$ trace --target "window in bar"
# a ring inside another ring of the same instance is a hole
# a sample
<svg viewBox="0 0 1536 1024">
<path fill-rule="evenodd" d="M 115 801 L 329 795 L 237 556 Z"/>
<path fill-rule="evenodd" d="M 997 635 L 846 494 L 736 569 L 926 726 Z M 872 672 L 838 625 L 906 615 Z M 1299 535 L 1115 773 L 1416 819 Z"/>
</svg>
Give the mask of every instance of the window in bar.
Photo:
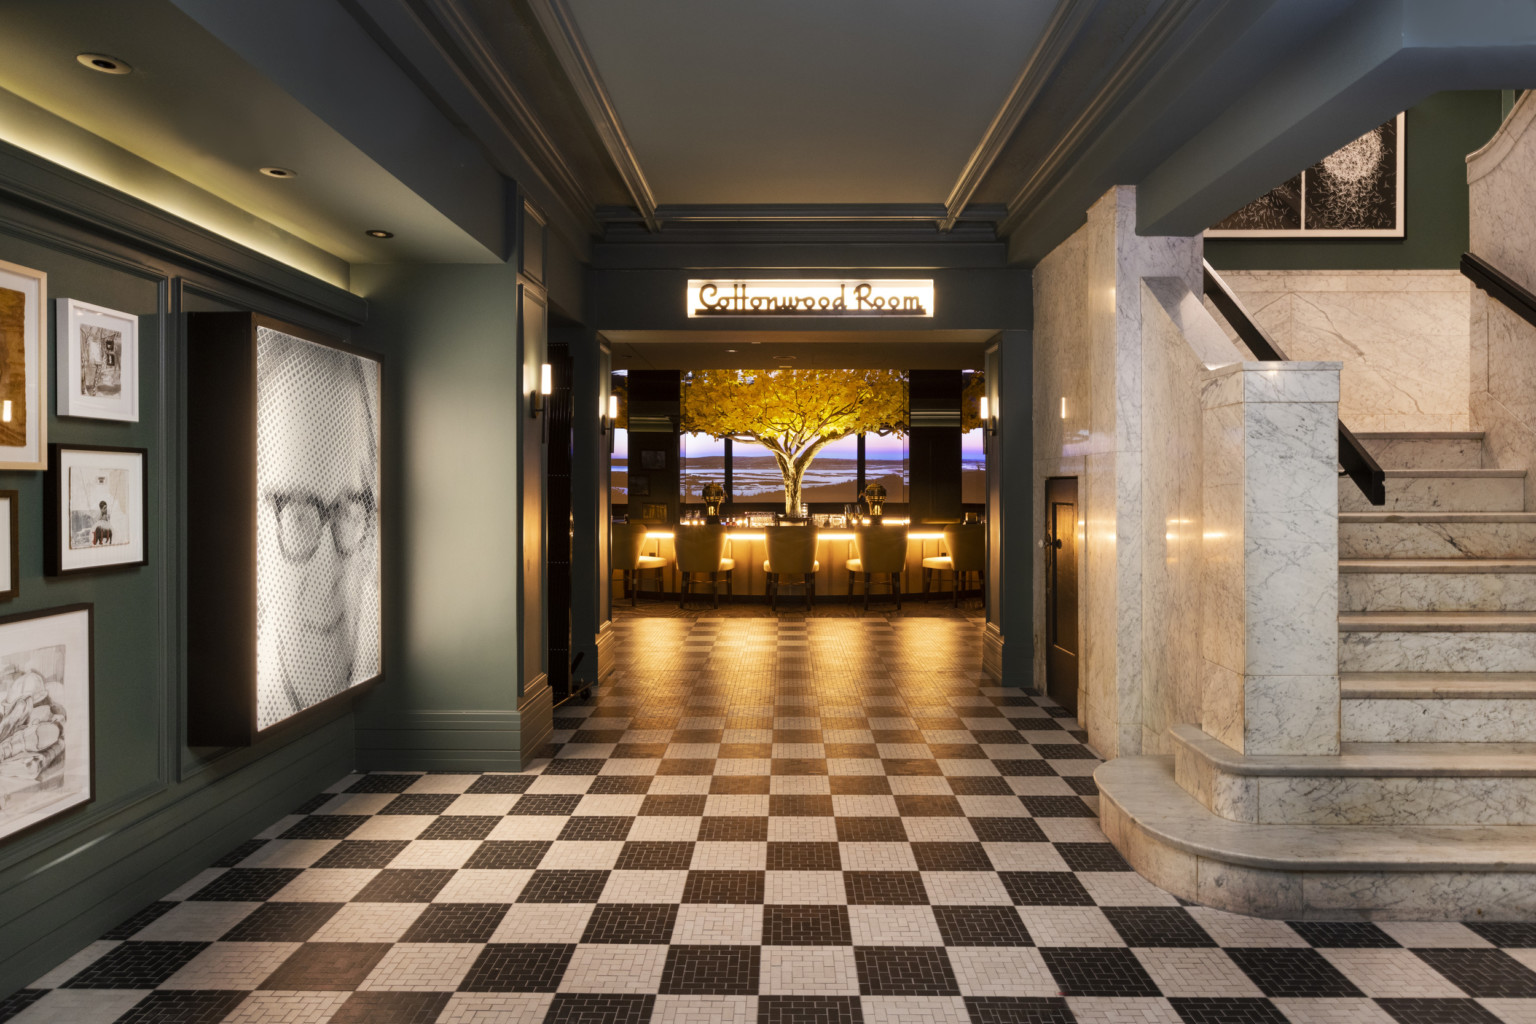
<svg viewBox="0 0 1536 1024">
<path fill-rule="evenodd" d="M 984 433 L 982 429 L 977 428 L 962 433 L 961 500 L 963 504 L 984 504 L 986 500 L 986 466 L 984 446 Z"/>
<path fill-rule="evenodd" d="M 865 484 L 880 482 L 885 488 L 887 502 L 903 503 L 908 501 L 909 453 L 907 438 L 893 435 L 865 434 Z"/>
<path fill-rule="evenodd" d="M 683 503 L 702 503 L 702 488 L 711 481 L 725 485 L 725 454 L 727 442 L 704 433 L 686 433 L 679 436 L 679 459 L 681 492 Z"/>
<path fill-rule="evenodd" d="M 784 496 L 783 476 L 774 455 L 766 448 L 753 442 L 732 440 L 732 462 L 731 501 L 736 502 L 777 502 L 782 507 Z"/>
<path fill-rule="evenodd" d="M 857 501 L 858 459 L 858 435 L 850 435 L 827 444 L 811 463 L 805 475 L 802 486 L 802 500 L 807 504 L 827 503 L 844 504 Z"/>
</svg>

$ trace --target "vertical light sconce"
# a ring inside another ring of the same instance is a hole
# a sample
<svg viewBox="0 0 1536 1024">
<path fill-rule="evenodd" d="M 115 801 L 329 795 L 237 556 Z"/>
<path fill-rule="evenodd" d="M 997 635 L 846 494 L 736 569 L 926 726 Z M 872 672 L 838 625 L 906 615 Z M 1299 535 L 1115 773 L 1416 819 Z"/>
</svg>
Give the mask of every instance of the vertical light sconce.
<svg viewBox="0 0 1536 1024">
<path fill-rule="evenodd" d="M 1067 401 L 1064 395 L 1061 399 L 1060 413 L 1061 419 L 1065 420 L 1067 417 Z"/>
<path fill-rule="evenodd" d="M 530 416 L 536 418 L 540 412 L 544 410 L 545 398 L 552 393 L 552 367 L 548 362 L 541 365 L 539 387 L 531 397 Z"/>
<path fill-rule="evenodd" d="M 996 435 L 996 425 L 991 413 L 989 397 L 984 395 L 979 397 L 978 408 L 979 417 L 983 424 L 984 431 L 988 435 Z"/>
</svg>

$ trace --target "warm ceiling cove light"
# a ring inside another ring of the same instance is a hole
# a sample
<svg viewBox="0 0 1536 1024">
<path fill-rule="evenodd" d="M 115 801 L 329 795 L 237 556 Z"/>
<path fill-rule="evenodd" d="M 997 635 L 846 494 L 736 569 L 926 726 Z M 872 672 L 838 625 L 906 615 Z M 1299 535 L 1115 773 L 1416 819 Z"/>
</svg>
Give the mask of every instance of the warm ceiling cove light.
<svg viewBox="0 0 1536 1024">
<path fill-rule="evenodd" d="M 132 73 L 132 68 L 128 63 L 117 58 L 102 54 L 94 53 L 79 53 L 76 58 L 79 63 L 86 67 L 106 74 L 119 75 L 126 75 Z"/>
<path fill-rule="evenodd" d="M 277 179 L 291 179 L 297 176 L 296 172 L 290 169 L 274 166 L 260 167 L 259 172 L 263 175 Z"/>
<path fill-rule="evenodd" d="M 380 229 L 371 229 L 364 232 L 368 237 L 379 239 L 389 239 L 395 237 L 393 232 Z"/>
</svg>

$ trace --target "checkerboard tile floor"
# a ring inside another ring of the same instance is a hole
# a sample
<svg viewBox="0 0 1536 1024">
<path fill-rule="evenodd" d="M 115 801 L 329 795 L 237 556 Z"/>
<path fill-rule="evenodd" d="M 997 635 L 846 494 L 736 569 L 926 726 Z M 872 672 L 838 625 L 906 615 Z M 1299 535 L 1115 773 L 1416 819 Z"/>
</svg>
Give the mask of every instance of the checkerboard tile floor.
<svg viewBox="0 0 1536 1024">
<path fill-rule="evenodd" d="M 620 673 L 593 702 L 558 708 L 551 756 L 519 774 L 379 773 L 346 777 L 0 1006 L 0 1020 L 281 1024 L 448 1022 L 764 1022 L 1190 1024 L 1446 1024 L 1536 1020 L 1536 926 L 1481 923 L 1285 924 L 1185 905 L 1132 873 L 1097 829 L 1091 756 L 1075 721 L 1050 702 L 979 682 L 979 625 L 959 619 L 729 618 L 707 615 L 622 619 Z"/>
</svg>

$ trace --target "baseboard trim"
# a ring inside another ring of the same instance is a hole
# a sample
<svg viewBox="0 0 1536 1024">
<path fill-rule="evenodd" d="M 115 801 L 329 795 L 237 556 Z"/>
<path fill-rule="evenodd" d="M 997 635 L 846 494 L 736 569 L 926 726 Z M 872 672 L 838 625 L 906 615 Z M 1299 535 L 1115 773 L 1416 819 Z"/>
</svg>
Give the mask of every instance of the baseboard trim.
<svg viewBox="0 0 1536 1024">
<path fill-rule="evenodd" d="M 516 771 L 522 767 L 519 745 L 520 722 L 518 712 L 487 709 L 458 710 L 412 710 L 392 712 L 381 716 L 388 724 L 358 725 L 358 763 L 359 770 L 425 770 Z"/>
<path fill-rule="evenodd" d="M 540 674 L 526 688 L 516 713 L 519 742 L 519 769 L 524 768 L 535 759 L 544 755 L 544 749 L 549 742 L 553 725 L 552 695 L 546 674 Z"/>
<path fill-rule="evenodd" d="M 1004 637 L 995 623 L 987 622 L 984 627 L 982 639 L 982 667 L 984 675 L 995 683 L 1006 685 L 1003 676 L 1003 657 Z"/>
</svg>

